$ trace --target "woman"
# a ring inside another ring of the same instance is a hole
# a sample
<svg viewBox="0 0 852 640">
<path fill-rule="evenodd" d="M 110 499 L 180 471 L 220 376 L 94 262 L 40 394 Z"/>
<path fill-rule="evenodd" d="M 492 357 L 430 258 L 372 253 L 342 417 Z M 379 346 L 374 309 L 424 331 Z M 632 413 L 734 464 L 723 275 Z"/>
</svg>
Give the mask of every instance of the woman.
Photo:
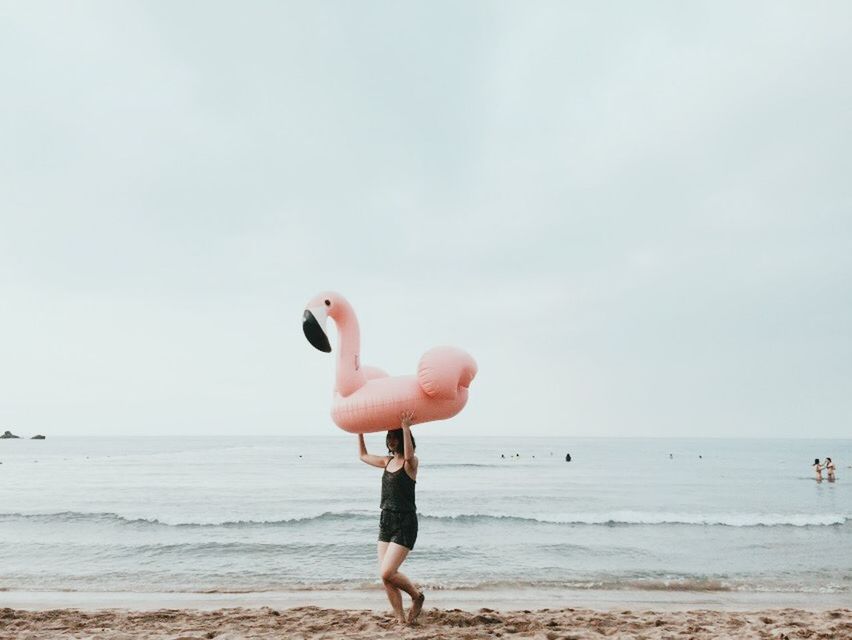
<svg viewBox="0 0 852 640">
<path fill-rule="evenodd" d="M 826 457 L 826 459 L 824 467 L 827 472 L 827 478 L 829 482 L 835 482 L 835 466 L 830 457 Z"/>
<path fill-rule="evenodd" d="M 818 458 L 814 462 L 813 467 L 815 471 L 815 474 L 817 482 L 821 482 L 823 480 L 822 473 L 822 467 Z"/>
<path fill-rule="evenodd" d="M 381 501 L 381 512 L 377 550 L 381 577 L 390 603 L 399 622 L 403 624 L 414 622 L 421 612 L 426 596 L 398 569 L 414 546 L 417 536 L 418 525 L 415 502 L 415 484 L 419 461 L 415 455 L 415 441 L 409 430 L 415 416 L 411 411 L 402 415 L 400 429 L 388 431 L 386 438 L 388 456 L 368 455 L 363 435 L 359 433 L 359 457 L 363 462 L 383 469 Z M 413 599 L 407 619 L 403 610 L 401 590 L 406 592 Z"/>
</svg>

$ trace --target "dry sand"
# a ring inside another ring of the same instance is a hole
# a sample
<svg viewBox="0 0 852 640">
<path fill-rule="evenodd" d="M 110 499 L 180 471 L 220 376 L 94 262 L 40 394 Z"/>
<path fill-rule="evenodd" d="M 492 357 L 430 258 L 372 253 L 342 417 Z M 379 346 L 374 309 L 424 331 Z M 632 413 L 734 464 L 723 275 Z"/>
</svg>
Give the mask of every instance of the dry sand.
<svg viewBox="0 0 852 640">
<path fill-rule="evenodd" d="M 373 611 L 301 607 L 278 610 L 265 607 L 209 610 L 163 609 L 155 611 L 58 609 L 38 611 L 0 609 L 0 638 L 20 640 L 37 639 L 95 638 L 107 640 L 156 639 L 182 640 L 263 638 L 346 638 L 361 639 L 392 638 L 413 639 L 454 638 L 469 639 L 490 638 L 597 639 L 605 637 L 647 639 L 680 638 L 708 639 L 743 638 L 790 640 L 802 638 L 842 640 L 852 638 L 852 611 L 846 608 L 821 611 L 781 609 L 750 612 L 701 610 L 656 612 L 635 610 L 611 611 L 566 608 L 499 612 L 484 608 L 476 612 L 432 608 L 425 610 L 417 624 L 405 627 L 397 625 L 389 615 Z"/>
</svg>

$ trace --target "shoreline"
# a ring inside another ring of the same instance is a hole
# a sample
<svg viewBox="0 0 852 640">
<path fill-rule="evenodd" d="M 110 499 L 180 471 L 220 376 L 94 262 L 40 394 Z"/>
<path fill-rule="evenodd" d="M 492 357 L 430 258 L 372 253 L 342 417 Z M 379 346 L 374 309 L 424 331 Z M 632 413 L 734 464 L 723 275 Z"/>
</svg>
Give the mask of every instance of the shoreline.
<svg viewBox="0 0 852 640">
<path fill-rule="evenodd" d="M 429 607 L 475 612 L 483 608 L 502 611 L 578 608 L 601 611 L 632 609 L 673 612 L 696 610 L 724 611 L 728 612 L 794 608 L 807 611 L 825 611 L 849 606 L 849 593 L 754 592 L 720 591 L 506 589 L 483 590 L 426 590 Z M 88 611 L 115 609 L 131 611 L 146 611 L 177 608 L 204 611 L 239 608 L 243 609 L 317 607 L 334 609 L 386 611 L 388 606 L 384 590 L 377 588 L 356 590 L 290 590 L 259 592 L 221 593 L 158 592 L 4 591 L 0 595 L 4 607 L 30 611 L 69 609 Z"/>
</svg>

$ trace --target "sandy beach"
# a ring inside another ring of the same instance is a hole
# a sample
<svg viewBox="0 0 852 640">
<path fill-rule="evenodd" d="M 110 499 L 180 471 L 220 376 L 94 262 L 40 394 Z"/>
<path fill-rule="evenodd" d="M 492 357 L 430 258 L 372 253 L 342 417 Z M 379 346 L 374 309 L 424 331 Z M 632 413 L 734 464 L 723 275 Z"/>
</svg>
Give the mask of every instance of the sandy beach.
<svg viewBox="0 0 852 640">
<path fill-rule="evenodd" d="M 508 637 L 575 640 L 604 637 L 657 639 L 678 637 L 691 638 L 764 638 L 769 639 L 818 638 L 835 639 L 852 638 L 852 611 L 846 608 L 821 611 L 812 611 L 790 608 L 749 612 L 700 610 L 658 612 L 645 610 L 602 611 L 576 608 L 506 611 L 426 608 L 417 624 L 400 627 L 388 614 L 371 610 L 348 610 L 311 607 L 298 607 L 280 610 L 265 607 L 255 609 L 237 608 L 206 611 L 186 609 L 162 609 L 153 611 L 60 609 L 37 611 L 0 609 L 0 638 L 21 640 L 51 638 L 98 638 L 107 640 L 156 639 L 186 640 L 256 638 L 411 638 L 462 638 L 467 639 Z"/>
</svg>

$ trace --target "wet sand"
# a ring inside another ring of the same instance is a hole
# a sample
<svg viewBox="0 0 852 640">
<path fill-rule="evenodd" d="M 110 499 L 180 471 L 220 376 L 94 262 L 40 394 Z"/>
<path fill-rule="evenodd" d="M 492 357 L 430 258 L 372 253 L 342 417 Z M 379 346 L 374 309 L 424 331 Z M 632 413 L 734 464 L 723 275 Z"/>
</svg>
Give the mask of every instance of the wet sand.
<svg viewBox="0 0 852 640">
<path fill-rule="evenodd" d="M 790 608 L 815 611 L 844 608 L 850 605 L 848 593 L 748 592 L 726 590 L 636 589 L 609 590 L 534 588 L 500 588 L 496 589 L 427 589 L 429 606 L 441 609 L 459 609 L 471 612 L 484 608 L 504 611 L 579 608 L 607 611 L 636 610 L 671 611 L 702 610 L 735 611 L 755 611 Z M 384 591 L 378 583 L 374 588 L 337 590 L 309 589 L 255 592 L 158 592 L 0 591 L 0 606 L 16 609 L 40 610 L 57 609 L 78 609 L 88 611 L 115 609 L 146 611 L 165 609 L 209 610 L 242 608 L 249 609 L 268 607 L 279 610 L 310 606 L 326 609 L 337 609 L 385 611 L 389 606 Z"/>
<path fill-rule="evenodd" d="M 680 638 L 746 638 L 788 640 L 803 638 L 852 639 L 852 611 L 846 608 L 817 611 L 790 608 L 747 612 L 710 610 L 673 611 L 626 610 L 612 611 L 573 608 L 510 611 L 500 612 L 488 608 L 472 611 L 426 608 L 415 625 L 400 626 L 384 611 L 298 607 L 280 610 L 263 607 L 254 609 L 242 608 L 208 610 L 184 609 L 162 609 L 154 611 L 57 609 L 36 611 L 0 608 L 0 639 L 32 640 L 50 638 L 122 640 L 160 639 L 181 640 L 264 638 L 359 639 L 396 638 L 424 640 L 434 638 L 539 638 L 549 640 L 612 637 L 645 639 Z"/>
</svg>

